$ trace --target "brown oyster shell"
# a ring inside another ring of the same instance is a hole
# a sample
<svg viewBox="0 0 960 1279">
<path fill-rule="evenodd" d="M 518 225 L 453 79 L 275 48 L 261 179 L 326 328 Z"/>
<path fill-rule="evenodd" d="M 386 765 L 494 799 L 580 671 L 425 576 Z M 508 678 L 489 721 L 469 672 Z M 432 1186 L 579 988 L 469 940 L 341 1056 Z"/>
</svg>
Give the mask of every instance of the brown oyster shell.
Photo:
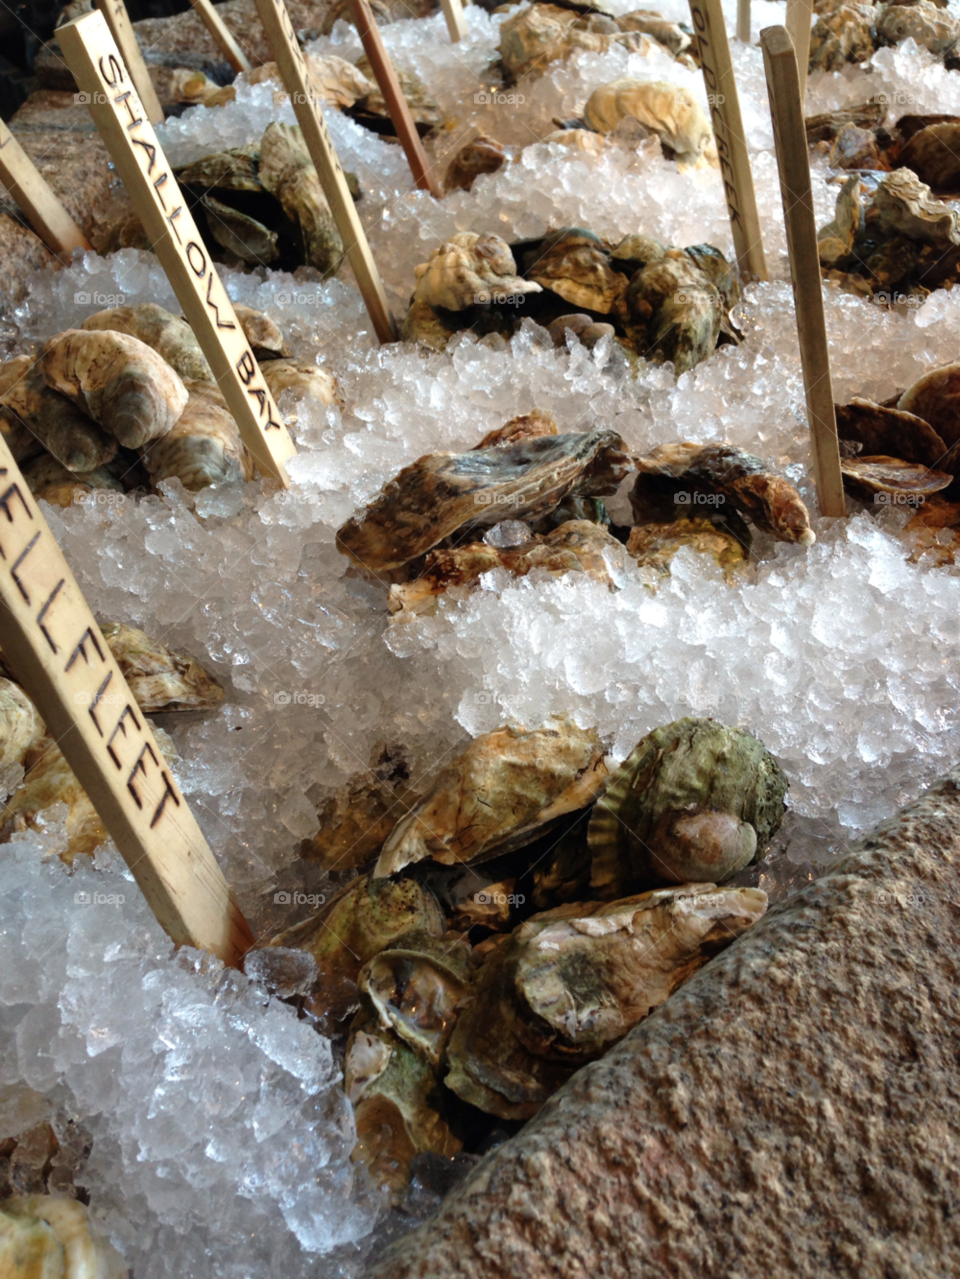
<svg viewBox="0 0 960 1279">
<path fill-rule="evenodd" d="M 204 212 L 206 223 L 211 235 L 218 245 L 243 263 L 252 266 L 267 265 L 279 258 L 278 235 L 256 219 L 206 193 L 202 195 L 199 202 Z"/>
<path fill-rule="evenodd" d="M 538 252 L 535 262 L 526 269 L 526 275 L 544 288 L 550 290 L 571 305 L 606 315 L 611 312 L 626 291 L 627 280 L 623 273 L 612 269 L 607 252 L 599 238 L 591 233 L 576 228 L 547 236 Z"/>
<path fill-rule="evenodd" d="M 915 414 L 879 405 L 865 398 L 855 397 L 848 405 L 836 406 L 837 429 L 840 441 L 855 441 L 862 445 L 862 453 L 869 456 L 886 455 L 936 468 L 943 461 L 948 449 L 944 441 L 927 421 Z"/>
<path fill-rule="evenodd" d="M 586 123 L 602 135 L 613 132 L 623 119 L 631 118 L 658 135 L 663 145 L 675 154 L 681 168 L 717 164 L 712 128 L 692 93 L 687 89 L 665 81 L 651 81 L 623 78 L 602 86 L 593 91 L 584 109 Z"/>
<path fill-rule="evenodd" d="M 547 411 L 534 408 L 528 413 L 511 418 L 504 426 L 495 429 L 483 437 L 475 449 L 481 449 L 510 444 L 517 444 L 524 440 L 546 435 L 558 435 L 559 426 L 553 414 Z"/>
<path fill-rule="evenodd" d="M 933 370 L 925 374 L 903 393 L 896 405 L 899 410 L 918 416 L 930 424 L 951 451 L 960 440 L 960 363 L 952 363 Z"/>
<path fill-rule="evenodd" d="M 497 235 L 462 232 L 452 236 L 433 251 L 427 262 L 415 267 L 416 282 L 413 301 L 449 311 L 459 311 L 487 303 L 497 294 L 516 295 L 541 292 L 541 286 L 520 277 L 509 245 Z"/>
<path fill-rule="evenodd" d="M 900 494 L 909 499 L 922 500 L 948 487 L 953 481 L 952 475 L 895 457 L 883 456 L 859 456 L 841 460 L 841 470 L 845 489 L 860 500 L 882 502 Z"/>
<path fill-rule="evenodd" d="M 37 498 L 56 506 L 67 507 L 76 502 L 85 501 L 90 494 L 97 490 L 106 490 L 120 493 L 124 492 L 123 485 L 104 467 L 79 473 L 69 470 L 49 454 L 43 454 L 23 464 L 21 470 L 31 490 Z"/>
<path fill-rule="evenodd" d="M 250 481 L 255 475 L 253 460 L 242 440 L 238 427 L 216 382 L 187 380 L 188 401 L 179 419 L 163 437 L 152 442 L 142 450 L 142 457 L 155 487 L 163 480 L 176 478 L 191 492 L 234 478 Z"/>
<path fill-rule="evenodd" d="M 213 374 L 196 337 L 186 320 L 153 303 L 144 303 L 133 307 L 124 306 L 106 309 L 86 318 L 80 326 L 85 332 L 106 329 L 128 334 L 152 347 L 181 377 L 213 381 Z"/>
<path fill-rule="evenodd" d="M 0 770 L 15 764 L 23 764 L 28 752 L 39 743 L 47 730 L 34 704 L 21 687 L 10 679 L 0 676 Z"/>
<path fill-rule="evenodd" d="M 253 353 L 258 362 L 278 359 L 290 359 L 291 351 L 278 324 L 264 313 L 246 305 L 234 303 L 233 308 Z"/>
<path fill-rule="evenodd" d="M 223 687 L 187 653 L 173 650 L 136 628 L 120 623 L 103 623 L 101 630 L 140 709 L 147 713 L 212 709 L 222 704 L 225 698 Z"/>
<path fill-rule="evenodd" d="M 506 154 L 501 144 L 491 137 L 481 133 L 459 149 L 447 169 L 443 182 L 444 191 L 449 193 L 455 190 L 470 191 L 476 178 L 482 175 L 494 173 L 500 169 L 506 161 Z"/>
<path fill-rule="evenodd" d="M 886 114 L 886 105 L 881 102 L 869 101 L 855 106 L 806 117 L 804 123 L 808 143 L 812 145 L 819 142 L 833 141 L 845 125 L 852 124 L 863 129 L 872 129 L 882 124 Z"/>
<path fill-rule="evenodd" d="M 875 11 L 873 5 L 852 3 L 840 5 L 831 13 L 820 15 L 811 32 L 809 55 L 809 71 L 840 71 L 847 62 L 856 63 L 866 62 L 874 53 L 873 26 Z"/>
<path fill-rule="evenodd" d="M 278 199 L 288 217 L 299 229 L 305 263 L 316 268 L 325 276 L 335 273 L 344 255 L 344 247 L 328 204 L 318 175 L 299 127 L 271 122 L 261 139 L 258 175 L 264 188 Z"/>
<path fill-rule="evenodd" d="M 640 566 L 651 567 L 663 575 L 669 575 L 671 561 L 680 549 L 689 548 L 700 554 L 710 555 L 731 582 L 735 570 L 743 568 L 748 564 L 749 543 L 745 544 L 725 527 L 719 526 L 706 516 L 674 520 L 667 523 L 653 523 L 637 525 L 632 528 L 626 547 L 627 552 Z"/>
<path fill-rule="evenodd" d="M 683 250 L 669 249 L 661 259 L 652 261 L 636 272 L 630 281 L 625 298 L 627 334 L 640 356 L 673 362 L 678 377 L 712 354 L 716 347 L 725 313 L 724 300 L 716 285 Z"/>
<path fill-rule="evenodd" d="M 562 717 L 537 730 L 507 727 L 482 735 L 442 771 L 423 800 L 399 822 L 383 846 L 375 874 L 392 875 L 404 867 L 428 857 L 447 865 L 483 860 L 522 847 L 551 828 L 561 816 L 591 804 L 606 778 L 602 746 L 595 731 L 580 729 L 570 718 Z"/>
<path fill-rule="evenodd" d="M 0 398 L 0 414 L 7 423 L 15 457 L 20 460 L 35 455 L 42 447 L 70 472 L 91 472 L 112 460 L 118 450 L 115 437 L 101 429 L 75 400 L 48 386 L 40 366 L 24 355 L 3 366 L 5 388 Z"/>
<path fill-rule="evenodd" d="M 373 572 L 399 568 L 458 531 L 467 533 L 510 519 L 538 518 L 556 508 L 568 496 L 602 496 L 614 493 L 631 466 L 619 434 L 606 429 L 585 433 L 540 436 L 505 445 L 458 454 L 442 453 L 426 455 L 400 472 L 362 512 L 343 525 L 336 536 L 339 550 Z"/>
<path fill-rule="evenodd" d="M 960 23 L 945 9 L 927 0 L 914 0 L 911 4 L 877 4 L 875 11 L 875 29 L 880 43 L 896 44 L 911 38 L 920 46 L 935 54 L 942 54 L 951 50 L 960 36 Z"/>
<path fill-rule="evenodd" d="M 900 234 L 911 240 L 931 245 L 935 249 L 945 251 L 960 244 L 960 215 L 949 205 L 933 197 L 929 186 L 924 183 L 909 169 L 900 168 L 885 176 L 878 186 L 873 197 L 873 208 L 878 216 L 880 227 L 889 234 Z"/>
<path fill-rule="evenodd" d="M 911 170 L 924 182 L 934 189 L 952 191 L 960 185 L 960 122 L 942 122 L 929 125 L 912 135 L 901 149 L 898 162 L 902 166 Z"/>
</svg>

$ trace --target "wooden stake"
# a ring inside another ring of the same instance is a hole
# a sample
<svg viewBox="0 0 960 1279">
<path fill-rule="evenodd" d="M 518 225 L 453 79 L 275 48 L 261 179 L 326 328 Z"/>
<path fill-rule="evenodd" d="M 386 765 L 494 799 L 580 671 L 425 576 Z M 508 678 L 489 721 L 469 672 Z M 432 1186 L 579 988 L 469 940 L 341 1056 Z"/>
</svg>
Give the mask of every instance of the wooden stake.
<svg viewBox="0 0 960 1279">
<path fill-rule="evenodd" d="M 741 42 L 749 44 L 751 39 L 751 0 L 738 0 L 737 11 L 737 26 L 736 31 L 737 37 Z"/>
<path fill-rule="evenodd" d="M 768 279 L 753 181 L 732 65 L 721 0 L 689 0 L 695 39 L 703 71 L 738 265 L 743 279 L 764 281 Z"/>
<path fill-rule="evenodd" d="M 811 433 L 816 485 L 823 515 L 842 516 L 846 515 L 825 323 L 815 217 L 811 188 L 807 143 L 800 100 L 797 60 L 793 44 L 785 28 L 778 26 L 762 29 L 760 36 L 774 131 L 799 337 L 808 418 Z"/>
<path fill-rule="evenodd" d="M 74 248 L 90 249 L 91 245 L 6 125 L 0 120 L 0 179 L 39 237 L 50 250 L 66 263 L 71 262 Z"/>
<path fill-rule="evenodd" d="M 367 0 L 348 0 L 350 11 L 368 59 L 385 101 L 399 140 L 405 152 L 417 187 L 428 191 L 438 199 L 442 195 L 434 178 L 408 104 L 403 93 L 396 71 L 387 53 L 380 33 Z"/>
<path fill-rule="evenodd" d="M 468 29 L 461 0 L 441 0 L 441 4 L 451 41 L 455 43 L 462 39 L 467 33 Z"/>
<path fill-rule="evenodd" d="M 251 71 L 251 63 L 241 49 L 235 38 L 218 13 L 211 0 L 190 0 L 193 6 L 232 68 L 238 73 Z"/>
<path fill-rule="evenodd" d="M 812 0 L 787 0 L 785 27 L 791 39 L 796 55 L 798 69 L 800 100 L 804 104 L 808 70 L 813 10 Z"/>
<path fill-rule="evenodd" d="M 103 15 L 135 87 L 150 124 L 154 125 L 163 123 L 165 118 L 123 0 L 94 0 L 95 6 Z"/>
<path fill-rule="evenodd" d="M 208 950 L 235 967 L 255 941 L 251 932 L 202 833 L 171 774 L 150 727 L 128 687 L 61 552 L 5 442 L 0 437 L 0 620 L 4 653 L 91 800 L 162 927 L 175 942 Z"/>
<path fill-rule="evenodd" d="M 90 95 L 87 105 L 188 321 L 196 335 L 246 445 L 261 472 L 290 487 L 284 464 L 296 451 L 187 206 L 101 14 L 95 11 L 58 28 L 58 39 L 69 66 L 82 90 Z"/>
<path fill-rule="evenodd" d="M 382 282 L 312 86 L 309 69 L 294 32 L 283 0 L 256 0 L 258 12 L 265 29 L 267 40 L 292 103 L 309 152 L 317 171 L 376 334 L 381 343 L 397 341 L 396 326 L 388 306 Z"/>
</svg>

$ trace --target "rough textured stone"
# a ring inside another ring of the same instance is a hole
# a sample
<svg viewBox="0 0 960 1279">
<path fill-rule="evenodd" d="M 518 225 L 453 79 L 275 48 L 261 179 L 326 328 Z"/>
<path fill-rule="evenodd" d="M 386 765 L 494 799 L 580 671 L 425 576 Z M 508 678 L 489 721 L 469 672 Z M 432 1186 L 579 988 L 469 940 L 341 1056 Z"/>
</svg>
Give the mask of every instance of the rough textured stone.
<svg viewBox="0 0 960 1279">
<path fill-rule="evenodd" d="M 960 775 L 958 768 L 869 838 L 834 870 L 779 907 L 684 986 L 604 1059 L 581 1070 L 521 1133 L 485 1159 L 433 1219 L 385 1253 L 371 1273 L 378 1279 L 436 1276 L 588 1279 L 662 1276 L 680 1279 L 856 1276 L 860 1279 L 939 1279 L 959 1273 L 960 1236 Z"/>
</svg>

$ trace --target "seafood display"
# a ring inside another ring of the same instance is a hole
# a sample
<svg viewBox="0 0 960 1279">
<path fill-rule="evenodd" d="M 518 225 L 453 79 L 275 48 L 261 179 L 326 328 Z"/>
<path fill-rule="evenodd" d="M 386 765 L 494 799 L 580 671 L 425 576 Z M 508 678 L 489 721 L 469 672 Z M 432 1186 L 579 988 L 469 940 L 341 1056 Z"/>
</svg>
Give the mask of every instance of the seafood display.
<svg viewBox="0 0 960 1279">
<path fill-rule="evenodd" d="M 731 318 L 740 298 L 737 276 L 720 251 L 709 244 L 676 249 L 645 235 L 629 235 L 613 247 L 585 228 L 564 228 L 538 240 L 508 244 L 493 234 L 459 233 L 435 249 L 427 262 L 416 267 L 416 286 L 403 325 L 403 337 L 440 351 L 458 331 L 511 335 L 526 315 L 548 328 L 560 346 L 568 328 L 590 346 L 608 335 L 623 358 L 673 363 L 679 375 L 709 356 L 720 343 L 738 343 L 741 337 Z"/>
</svg>

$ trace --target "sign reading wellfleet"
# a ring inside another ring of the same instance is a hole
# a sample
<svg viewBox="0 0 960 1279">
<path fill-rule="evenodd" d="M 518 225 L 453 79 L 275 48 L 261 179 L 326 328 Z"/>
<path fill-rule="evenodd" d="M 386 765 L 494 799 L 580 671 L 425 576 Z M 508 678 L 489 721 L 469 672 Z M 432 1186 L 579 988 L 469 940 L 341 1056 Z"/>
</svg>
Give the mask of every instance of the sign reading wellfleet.
<svg viewBox="0 0 960 1279">
<path fill-rule="evenodd" d="M 162 927 L 176 943 L 204 948 L 236 966 L 254 939 L 203 835 L 177 785 L 147 721 L 136 702 L 60 550 L 5 442 L 0 436 L 0 623 L 4 652 L 119 849 Z"/>
<path fill-rule="evenodd" d="M 101 14 L 95 11 L 57 29 L 58 42 L 82 91 L 88 95 L 88 107 L 188 321 L 194 331 L 243 438 L 261 473 L 290 486 L 284 463 L 296 452 L 293 444 L 186 203 Z"/>
<path fill-rule="evenodd" d="M 754 188 L 722 7 L 721 0 L 689 0 L 697 53 L 701 61 L 737 260 L 743 279 L 768 280 Z"/>
</svg>

